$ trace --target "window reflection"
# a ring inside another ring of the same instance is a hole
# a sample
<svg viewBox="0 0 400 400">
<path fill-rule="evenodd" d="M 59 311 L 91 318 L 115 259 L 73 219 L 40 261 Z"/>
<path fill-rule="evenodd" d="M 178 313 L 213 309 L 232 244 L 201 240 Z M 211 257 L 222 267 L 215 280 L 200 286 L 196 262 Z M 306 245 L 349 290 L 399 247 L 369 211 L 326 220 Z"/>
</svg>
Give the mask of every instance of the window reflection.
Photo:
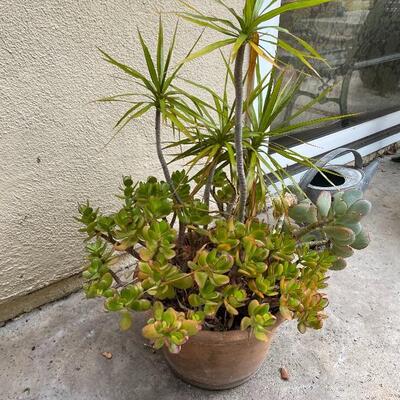
<svg viewBox="0 0 400 400">
<path fill-rule="evenodd" d="M 314 64 L 321 75 L 320 79 L 308 77 L 304 80 L 297 97 L 286 112 L 289 115 L 324 89 L 334 85 L 333 89 L 327 97 L 325 102 L 314 107 L 312 117 L 352 113 L 369 115 L 400 108 L 400 0 L 350 0 L 326 4 L 321 6 L 282 15 L 280 24 L 296 35 L 305 39 L 323 55 L 330 65 Z M 282 50 L 278 50 L 278 55 L 283 61 L 292 65 L 299 70 L 303 68 L 301 64 Z"/>
</svg>

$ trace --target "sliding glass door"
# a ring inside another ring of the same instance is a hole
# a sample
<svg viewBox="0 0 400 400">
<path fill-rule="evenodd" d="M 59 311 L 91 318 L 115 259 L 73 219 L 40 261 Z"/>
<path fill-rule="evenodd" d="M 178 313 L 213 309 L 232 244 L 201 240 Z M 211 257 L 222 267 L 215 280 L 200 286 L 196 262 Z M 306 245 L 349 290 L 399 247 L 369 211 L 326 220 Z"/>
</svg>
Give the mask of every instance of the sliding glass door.
<svg viewBox="0 0 400 400">
<path fill-rule="evenodd" d="M 279 25 L 307 41 L 326 59 L 326 63 L 316 61 L 312 64 L 321 76 L 306 75 L 296 96 L 286 110 L 286 119 L 327 88 L 332 88 L 322 101 L 315 104 L 309 112 L 298 117 L 294 121 L 299 122 L 304 119 L 349 114 L 348 118 L 336 123 L 323 123 L 315 129 L 303 129 L 284 137 L 274 138 L 273 141 L 293 148 L 305 155 L 318 158 L 325 153 L 339 147 L 350 147 L 356 149 L 364 156 L 400 140 L 400 0 L 342 0 L 303 10 L 285 13 L 280 16 Z M 279 47 L 276 54 L 282 61 L 293 67 L 286 73 L 300 75 L 301 71 L 306 72 L 303 64 Z M 291 160 L 286 160 L 277 155 L 277 161 L 286 166 L 292 165 L 293 173 L 296 168 Z M 350 162 L 350 155 L 342 158 L 339 162 Z M 288 36 L 283 33 L 284 40 L 289 41 Z M 289 0 L 281 0 L 282 5 Z"/>
</svg>

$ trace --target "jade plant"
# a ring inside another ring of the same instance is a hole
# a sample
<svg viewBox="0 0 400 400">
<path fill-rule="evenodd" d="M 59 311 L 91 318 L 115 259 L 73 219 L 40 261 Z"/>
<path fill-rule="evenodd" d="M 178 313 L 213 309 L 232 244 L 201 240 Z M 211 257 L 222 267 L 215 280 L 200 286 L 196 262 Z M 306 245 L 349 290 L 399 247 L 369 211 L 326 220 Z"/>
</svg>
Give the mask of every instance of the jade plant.
<svg viewBox="0 0 400 400">
<path fill-rule="evenodd" d="M 267 21 L 282 13 L 319 4 L 325 0 L 298 0 L 273 9 L 263 7 L 260 0 L 246 0 L 241 15 L 220 0 L 216 0 L 230 15 L 229 20 L 207 15 L 182 1 L 185 10 L 179 14 L 185 20 L 216 31 L 228 37 L 196 51 L 197 41 L 182 62 L 171 68 L 177 27 L 169 47 L 165 50 L 163 28 L 161 19 L 154 56 L 140 33 L 139 37 L 147 67 L 144 74 L 101 51 L 104 59 L 127 75 L 141 91 L 106 97 L 100 101 L 131 103 L 116 125 L 117 130 L 152 110 L 154 114 L 156 151 L 163 171 L 164 178 L 149 177 L 143 182 L 134 182 L 130 176 L 123 177 L 119 196 L 122 205 L 113 213 L 104 213 L 87 202 L 79 206 L 80 231 L 87 235 L 87 262 L 83 274 L 87 298 L 104 297 L 105 310 L 120 313 L 120 329 L 130 329 L 133 313 L 148 312 L 151 316 L 142 332 L 158 350 L 164 346 L 174 353 L 202 329 L 216 331 L 239 329 L 248 330 L 259 340 L 267 340 L 270 329 L 280 319 L 297 321 L 298 330 L 303 333 L 309 328 L 322 328 L 328 301 L 325 291 L 330 270 L 345 269 L 347 257 L 368 245 L 369 239 L 360 222 L 372 206 L 357 190 L 334 194 L 322 193 L 314 205 L 296 185 L 285 186 L 285 178 L 291 178 L 266 149 L 268 145 L 276 152 L 309 167 L 313 167 L 312 161 L 291 150 L 270 145 L 268 138 L 325 121 L 321 118 L 298 123 L 284 117 L 284 110 L 299 86 L 299 80 L 286 79 L 280 69 L 284 67 L 268 53 L 263 43 L 273 42 L 301 60 L 313 74 L 312 61 L 322 57 L 304 41 L 279 28 L 279 38 L 265 28 Z M 214 89 L 186 79 L 180 74 L 191 60 L 230 45 L 230 54 L 220 56 L 226 70 L 224 86 L 220 94 Z M 164 154 L 161 137 L 163 125 L 178 130 L 183 137 L 169 144 L 168 149 L 182 147 L 182 152 L 175 155 L 173 161 L 187 160 L 186 167 L 172 172 Z M 118 270 L 118 258 L 125 252 L 132 258 L 134 269 L 127 275 Z M 263 77 L 260 72 L 259 58 L 268 59 L 273 65 L 272 71 Z M 249 47 L 249 63 L 244 71 L 244 50 Z M 305 112 L 315 104 L 314 100 L 295 115 Z M 276 178 L 272 181 L 266 180 L 266 171 Z M 235 97 L 229 100 L 230 85 Z M 291 38 L 291 44 L 284 39 L 284 34 Z M 282 183 L 280 191 L 275 181 Z"/>
</svg>

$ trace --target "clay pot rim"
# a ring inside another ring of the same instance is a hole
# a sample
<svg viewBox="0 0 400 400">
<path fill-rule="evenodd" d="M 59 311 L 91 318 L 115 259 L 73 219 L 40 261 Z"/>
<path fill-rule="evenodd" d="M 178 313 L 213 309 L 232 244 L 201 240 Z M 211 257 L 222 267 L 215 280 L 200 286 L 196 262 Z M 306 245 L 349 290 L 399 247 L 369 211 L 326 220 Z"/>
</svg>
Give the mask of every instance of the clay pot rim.
<svg viewBox="0 0 400 400">
<path fill-rule="evenodd" d="M 238 329 L 238 330 L 221 331 L 217 331 L 201 330 L 195 335 L 189 338 L 189 342 L 193 344 L 198 343 L 202 343 L 206 344 L 212 342 L 213 344 L 218 343 L 234 342 L 241 341 L 247 341 L 253 339 L 257 340 L 250 333 L 250 329 L 243 330 Z M 276 316 L 276 323 L 267 329 L 272 333 L 277 329 L 284 320 L 279 312 Z"/>
</svg>

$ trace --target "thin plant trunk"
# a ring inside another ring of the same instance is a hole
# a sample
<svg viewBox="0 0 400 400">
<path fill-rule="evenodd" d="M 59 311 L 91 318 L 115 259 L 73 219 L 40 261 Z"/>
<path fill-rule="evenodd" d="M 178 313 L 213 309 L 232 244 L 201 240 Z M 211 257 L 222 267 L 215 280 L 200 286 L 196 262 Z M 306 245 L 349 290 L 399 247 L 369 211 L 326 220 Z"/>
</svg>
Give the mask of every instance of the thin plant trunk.
<svg viewBox="0 0 400 400">
<path fill-rule="evenodd" d="M 246 87 L 246 99 L 249 99 L 254 87 L 256 71 L 256 67 L 258 55 L 256 51 L 251 47 L 249 47 L 248 68 L 247 80 Z M 249 127 L 251 122 L 250 119 L 250 114 L 248 109 L 245 115 L 245 119 L 244 123 L 246 127 Z M 253 42 L 259 45 L 259 34 L 255 33 L 253 36 Z"/>
<path fill-rule="evenodd" d="M 174 197 L 179 204 L 183 204 L 179 196 L 176 191 L 173 183 L 171 177 L 166 160 L 165 160 L 162 148 L 161 139 L 161 114 L 160 110 L 156 109 L 155 123 L 155 127 L 156 145 L 158 158 L 160 162 L 163 172 L 166 181 L 170 187 L 172 193 Z"/>
<path fill-rule="evenodd" d="M 166 182 L 169 184 L 171 192 L 172 192 L 173 196 L 178 204 L 182 205 L 183 203 L 175 189 L 168 167 L 168 166 L 163 154 L 161 142 L 161 114 L 160 110 L 156 109 L 155 124 L 156 145 L 157 149 L 157 153 L 160 163 L 161 164 Z M 182 245 L 184 240 L 185 234 L 186 225 L 179 221 L 179 231 L 177 243 L 179 249 Z"/>
<path fill-rule="evenodd" d="M 243 150 L 243 95 L 243 65 L 244 61 L 245 45 L 242 45 L 238 51 L 236 57 L 234 74 L 235 86 L 235 96 L 236 100 L 235 111 L 235 140 L 236 158 L 238 179 L 239 199 L 239 213 L 238 217 L 241 222 L 244 222 L 247 196 L 246 178 L 245 174 Z"/>
<path fill-rule="evenodd" d="M 215 173 L 216 167 L 217 167 L 217 163 L 215 163 L 211 168 L 207 179 L 205 187 L 204 192 L 203 200 L 205 204 L 209 207 L 211 189 Z"/>
</svg>

